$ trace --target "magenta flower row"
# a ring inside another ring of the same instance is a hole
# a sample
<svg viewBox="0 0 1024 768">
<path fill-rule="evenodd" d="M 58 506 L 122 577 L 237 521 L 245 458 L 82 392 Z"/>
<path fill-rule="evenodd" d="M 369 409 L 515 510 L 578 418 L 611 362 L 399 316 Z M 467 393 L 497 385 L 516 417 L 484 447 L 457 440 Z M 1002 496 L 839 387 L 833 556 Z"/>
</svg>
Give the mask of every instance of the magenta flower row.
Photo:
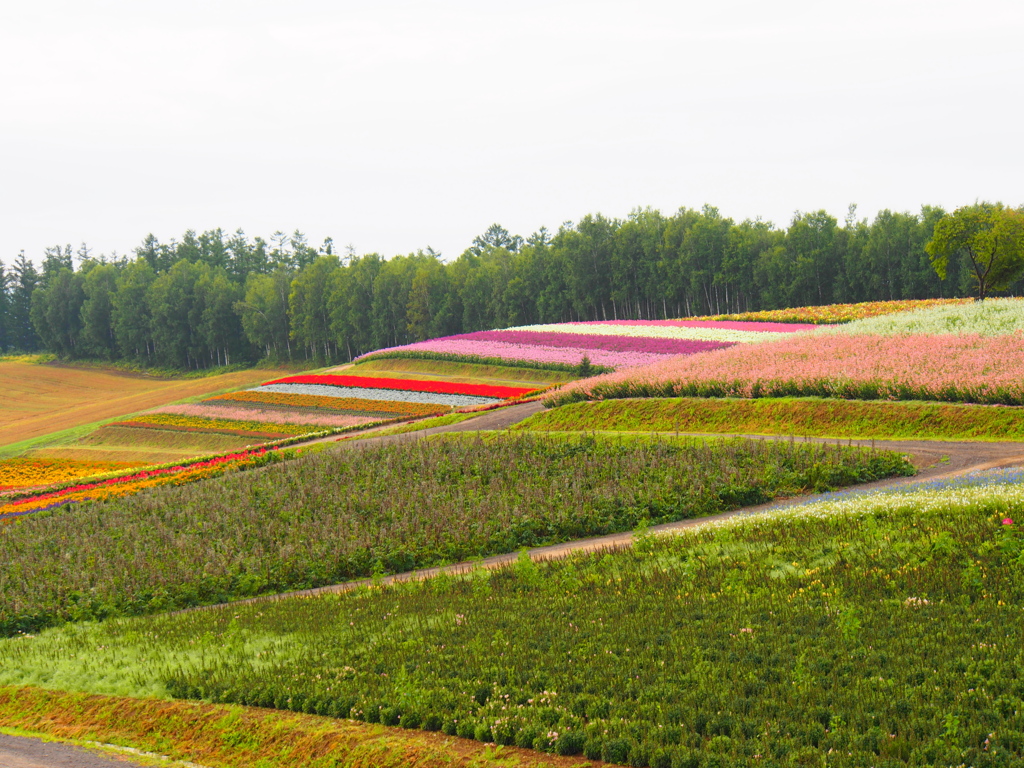
<svg viewBox="0 0 1024 768">
<path fill-rule="evenodd" d="M 624 352 L 635 352 L 666 355 L 692 354 L 732 346 L 733 342 L 709 341 L 678 339 L 650 338 L 631 336 L 606 336 L 570 333 L 500 330 L 490 330 L 448 337 L 437 341 L 471 340 L 476 341 L 492 341 L 518 345 Z"/>
<path fill-rule="evenodd" d="M 532 362 L 577 365 L 585 355 L 593 365 L 620 368 L 647 365 L 667 358 L 664 354 L 639 351 L 614 351 L 576 347 L 548 347 L 544 346 L 469 339 L 456 337 L 450 337 L 419 342 L 392 349 L 499 358 Z M 636 343 L 642 340 L 634 339 Z"/>
</svg>

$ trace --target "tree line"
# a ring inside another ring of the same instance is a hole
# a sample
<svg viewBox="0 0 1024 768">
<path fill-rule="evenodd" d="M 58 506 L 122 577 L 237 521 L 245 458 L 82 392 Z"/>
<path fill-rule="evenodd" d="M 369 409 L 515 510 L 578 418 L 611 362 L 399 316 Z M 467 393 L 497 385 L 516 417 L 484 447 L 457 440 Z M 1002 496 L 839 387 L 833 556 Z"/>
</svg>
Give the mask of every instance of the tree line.
<svg viewBox="0 0 1024 768">
<path fill-rule="evenodd" d="M 854 205 L 843 223 L 824 211 L 795 214 L 785 229 L 761 220 L 733 221 L 711 206 L 665 215 L 651 208 L 637 209 L 622 220 L 592 213 L 551 233 L 545 227 L 525 238 L 494 224 L 457 258 L 447 262 L 431 248 L 387 259 L 375 253 L 337 252 L 330 238 L 314 248 L 300 232 L 276 234 L 268 241 L 218 229 L 164 243 L 149 234 L 130 256 L 94 257 L 84 244 L 76 253 L 70 246 L 47 248 L 40 270 L 21 252 L 7 269 L 0 261 L 0 349 L 9 352 L 46 350 L 67 359 L 95 359 L 183 369 L 271 360 L 347 360 L 372 350 L 445 335 L 528 324 L 586 320 L 657 319 L 859 301 L 969 296 L 976 278 L 969 260 L 958 251 L 947 255 L 940 279 L 925 249 L 945 211 L 925 205 L 918 214 L 882 211 L 871 221 L 857 218 Z M 1024 281 L 1007 284 L 1008 292 L 1020 295 Z"/>
</svg>

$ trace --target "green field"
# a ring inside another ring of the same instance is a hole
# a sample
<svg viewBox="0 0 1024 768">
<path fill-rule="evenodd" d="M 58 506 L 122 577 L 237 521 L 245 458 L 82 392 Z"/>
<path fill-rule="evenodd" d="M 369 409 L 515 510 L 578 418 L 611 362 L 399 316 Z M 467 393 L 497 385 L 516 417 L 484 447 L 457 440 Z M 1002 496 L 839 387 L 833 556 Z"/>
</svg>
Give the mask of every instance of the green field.
<svg viewBox="0 0 1024 768">
<path fill-rule="evenodd" d="M 680 432 L 810 436 L 822 437 L 933 440 L 1024 440 L 1024 407 L 921 402 L 854 401 L 819 398 L 765 398 L 756 400 L 733 398 L 636 398 L 570 404 L 545 411 L 516 426 L 516 430 L 547 431 L 593 431 Z"/>
<path fill-rule="evenodd" d="M 527 558 L 501 570 L 349 593 L 138 619 L 79 624 L 0 644 L 0 682 L 146 696 L 177 696 L 302 711 L 427 730 L 636 766 L 931 765 L 1011 766 L 1024 747 L 1024 669 L 1018 638 L 1024 629 L 1024 539 L 1018 525 L 1005 523 L 1008 508 L 1024 510 L 1024 495 L 1003 486 L 889 496 L 815 507 L 782 516 L 749 518 L 669 536 L 642 536 L 634 549 L 536 565 Z"/>
<path fill-rule="evenodd" d="M 166 486 L 121 499 L 67 507 L 22 518 L 14 525 L 0 526 L 0 561 L 10 564 L 0 572 L 0 635 L 33 630 L 63 620 L 150 612 L 333 583 L 378 572 L 396 572 L 573 539 L 628 530 L 642 523 L 688 519 L 766 500 L 914 471 L 904 457 L 891 453 L 826 446 L 734 440 L 502 436 L 443 437 L 401 444 L 320 452 L 257 470 L 178 487 Z"/>
</svg>

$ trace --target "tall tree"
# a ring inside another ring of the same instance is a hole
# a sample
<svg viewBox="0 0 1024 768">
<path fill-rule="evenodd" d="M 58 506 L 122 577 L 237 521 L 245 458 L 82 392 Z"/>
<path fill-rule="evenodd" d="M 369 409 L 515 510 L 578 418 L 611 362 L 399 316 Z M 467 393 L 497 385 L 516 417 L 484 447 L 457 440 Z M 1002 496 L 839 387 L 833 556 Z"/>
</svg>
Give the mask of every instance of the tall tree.
<svg viewBox="0 0 1024 768">
<path fill-rule="evenodd" d="M 32 292 L 30 302 L 30 319 L 44 347 L 64 357 L 75 357 L 78 351 L 82 324 L 81 309 L 85 296 L 82 286 L 83 276 L 67 268 L 53 274 Z"/>
<path fill-rule="evenodd" d="M 1005 207 L 1002 203 L 984 202 L 959 208 L 939 220 L 935 226 L 932 237 L 926 247 L 933 267 L 940 278 L 945 279 L 948 273 L 949 259 L 955 253 L 961 253 L 966 259 L 976 286 L 978 300 L 984 300 L 992 290 L 1004 290 L 1024 273 L 1024 211 Z"/>
<path fill-rule="evenodd" d="M 152 313 L 149 291 L 157 273 L 143 254 L 123 269 L 118 276 L 116 290 L 112 299 L 111 320 L 118 349 L 123 358 L 149 362 L 154 352 L 151 317 Z"/>
<path fill-rule="evenodd" d="M 117 289 L 118 267 L 112 264 L 96 264 L 84 274 L 83 285 L 84 299 L 81 309 L 82 328 L 81 332 L 82 354 L 109 359 L 115 358 L 117 350 L 112 317 L 114 297 Z"/>
<path fill-rule="evenodd" d="M 305 348 L 312 357 L 327 361 L 336 356 L 336 345 L 331 330 L 331 316 L 329 294 L 332 273 L 341 267 L 337 256 L 321 256 L 298 272 L 292 283 L 289 298 L 289 313 L 292 339 Z"/>
<path fill-rule="evenodd" d="M 31 320 L 31 297 L 40 281 L 40 276 L 33 263 L 27 259 L 22 250 L 12 266 L 8 308 L 8 344 L 14 349 L 25 352 L 31 352 L 39 349 L 40 340 Z"/>
<path fill-rule="evenodd" d="M 8 293 L 9 287 L 9 277 L 2 261 L 0 261 L 0 354 L 3 354 L 7 347 L 8 343 L 9 301 L 9 297 Z"/>
<path fill-rule="evenodd" d="M 289 329 L 288 303 L 293 274 L 282 267 L 269 274 L 250 273 L 246 281 L 244 297 L 233 306 L 240 319 L 245 336 L 252 345 L 263 350 L 267 359 L 291 359 L 291 345 Z"/>
</svg>

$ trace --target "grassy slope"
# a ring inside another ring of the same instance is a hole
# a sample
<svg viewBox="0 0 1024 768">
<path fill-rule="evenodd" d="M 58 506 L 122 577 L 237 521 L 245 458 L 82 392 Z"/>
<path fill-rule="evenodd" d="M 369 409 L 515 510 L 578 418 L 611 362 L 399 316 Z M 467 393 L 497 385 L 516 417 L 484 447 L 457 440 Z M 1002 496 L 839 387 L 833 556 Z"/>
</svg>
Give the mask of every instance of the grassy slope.
<svg viewBox="0 0 1024 768">
<path fill-rule="evenodd" d="M 639 398 L 570 404 L 542 412 L 519 424 L 513 429 L 543 431 L 623 431 L 785 435 L 856 438 L 944 440 L 1024 440 L 1024 408 L 1016 407 L 904 401 L 900 402 L 835 400 L 822 398 L 768 398 L 751 400 L 730 398 Z"/>
<path fill-rule="evenodd" d="M 239 707 L 63 693 L 30 688 L 0 688 L 0 725 L 64 739 L 125 745 L 216 768 L 235 768 L 243 765 L 264 768 L 532 768 L 568 768 L 582 761 L 509 749 L 496 749 L 476 742 L 422 732 L 310 716 Z"/>
<path fill-rule="evenodd" d="M 588 751 L 620 750 L 616 761 L 643 765 L 661 758 L 661 765 L 817 765 L 845 766 L 923 764 L 1012 765 L 1024 749 L 1024 702 L 1019 684 L 1020 650 L 1012 640 L 1023 630 L 1019 562 L 1024 556 L 1024 536 L 1000 520 L 1024 503 L 1020 490 L 1008 496 L 985 487 L 914 497 L 899 495 L 861 498 L 852 507 L 746 519 L 668 537 L 643 538 L 636 549 L 538 565 L 524 561 L 501 571 L 350 593 L 52 630 L 35 639 L 0 643 L 4 682 L 22 682 L 106 692 L 115 686 L 137 695 L 162 695 L 162 684 L 188 695 L 316 711 L 337 706 L 356 715 L 380 708 L 391 720 L 409 714 L 414 725 L 433 713 L 446 728 L 475 734 L 482 741 L 543 737 L 545 731 L 584 733 Z M 511 731 L 491 730 L 511 715 Z"/>
<path fill-rule="evenodd" d="M 659 522 L 697 517 L 818 488 L 846 485 L 913 471 L 902 457 L 856 449 L 759 441 L 550 437 L 522 433 L 485 439 L 469 436 L 369 447 L 361 451 L 321 452 L 244 473 L 26 517 L 15 525 L 0 528 L 0 560 L 19 565 L 0 570 L 0 626 L 5 634 L 32 630 L 65 618 L 145 613 L 266 593 L 318 586 L 370 575 L 376 569 L 402 571 L 634 528 L 643 519 Z M 396 482 L 396 478 L 420 478 L 419 483 Z M 59 542 L 74 540 L 76 546 L 65 549 Z"/>
</svg>

